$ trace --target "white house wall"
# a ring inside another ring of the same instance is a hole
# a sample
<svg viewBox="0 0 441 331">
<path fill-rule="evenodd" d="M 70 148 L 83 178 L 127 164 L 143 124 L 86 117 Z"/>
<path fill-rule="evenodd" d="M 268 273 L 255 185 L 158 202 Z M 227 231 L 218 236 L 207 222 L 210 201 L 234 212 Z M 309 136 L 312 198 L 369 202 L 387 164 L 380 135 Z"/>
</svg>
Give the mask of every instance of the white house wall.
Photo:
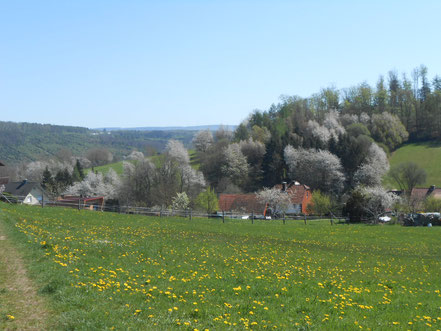
<svg viewBox="0 0 441 331">
<path fill-rule="evenodd" d="M 40 204 L 39 200 L 36 198 L 30 193 L 25 197 L 25 199 L 23 201 L 24 204 L 33 205 L 35 205 Z"/>
<path fill-rule="evenodd" d="M 43 198 L 43 193 L 38 189 L 33 189 L 25 198 L 23 201 L 24 204 L 33 205 L 37 205 L 41 204 L 42 196 Z M 45 195 L 44 194 L 44 199 L 45 201 L 49 201 L 48 197 Z"/>
<path fill-rule="evenodd" d="M 288 208 L 286 212 L 286 213 L 291 214 L 300 214 L 302 211 L 302 205 L 300 204 L 291 204 Z"/>
</svg>

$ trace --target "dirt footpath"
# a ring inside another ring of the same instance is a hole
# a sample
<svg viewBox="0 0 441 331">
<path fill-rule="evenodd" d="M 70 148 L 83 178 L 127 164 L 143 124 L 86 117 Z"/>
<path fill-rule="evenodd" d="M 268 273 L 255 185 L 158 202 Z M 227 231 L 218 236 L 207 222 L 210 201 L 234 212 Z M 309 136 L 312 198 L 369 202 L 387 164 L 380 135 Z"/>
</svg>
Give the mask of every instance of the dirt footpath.
<svg viewBox="0 0 441 331">
<path fill-rule="evenodd" d="M 0 210 L 0 330 L 48 330 L 47 319 L 49 315 L 45 300 L 37 294 L 36 287 L 28 276 L 23 260 L 11 241 L 6 235 L 4 220 L 1 218 L 5 216 Z"/>
</svg>

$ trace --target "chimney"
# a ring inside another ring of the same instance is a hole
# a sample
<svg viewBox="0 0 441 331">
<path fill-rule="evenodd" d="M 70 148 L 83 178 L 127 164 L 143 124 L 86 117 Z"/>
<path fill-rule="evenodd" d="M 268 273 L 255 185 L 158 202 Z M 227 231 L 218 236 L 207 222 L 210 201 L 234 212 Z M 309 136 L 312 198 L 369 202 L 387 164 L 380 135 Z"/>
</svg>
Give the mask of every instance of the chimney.
<svg viewBox="0 0 441 331">
<path fill-rule="evenodd" d="M 282 191 L 285 192 L 286 192 L 287 186 L 287 182 L 283 181 L 285 182 L 282 182 Z"/>
<path fill-rule="evenodd" d="M 430 195 L 435 189 L 435 185 L 431 185 L 428 191 L 427 190 L 427 195 Z"/>
<path fill-rule="evenodd" d="M 27 183 L 27 179 L 24 179 L 19 185 L 16 189 L 19 189 Z"/>
</svg>

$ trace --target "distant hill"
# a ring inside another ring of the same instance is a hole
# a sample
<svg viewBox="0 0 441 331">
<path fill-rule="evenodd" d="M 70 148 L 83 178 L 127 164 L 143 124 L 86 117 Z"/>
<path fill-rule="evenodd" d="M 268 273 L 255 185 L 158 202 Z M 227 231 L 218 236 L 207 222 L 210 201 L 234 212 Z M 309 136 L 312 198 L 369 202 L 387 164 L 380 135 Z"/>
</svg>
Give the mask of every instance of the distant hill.
<svg viewBox="0 0 441 331">
<path fill-rule="evenodd" d="M 426 187 L 433 185 L 441 187 L 441 142 L 425 142 L 423 143 L 415 143 L 407 144 L 396 150 L 389 159 L 391 167 L 400 163 L 407 162 L 414 162 L 423 168 L 424 168 L 427 173 L 427 179 L 425 185 L 421 186 Z M 390 178 L 386 177 L 385 180 L 385 184 L 391 188 L 398 187 Z"/>
<path fill-rule="evenodd" d="M 0 160 L 10 165 L 16 164 L 25 161 L 30 161 L 54 156 L 61 149 L 66 149 L 71 150 L 74 155 L 83 155 L 88 149 L 100 147 L 106 148 L 114 154 L 116 160 L 120 160 L 124 156 L 128 154 L 135 149 L 144 152 L 153 150 L 162 151 L 169 139 L 175 139 L 183 142 L 186 147 L 190 147 L 193 136 L 197 130 L 153 130 L 149 131 L 139 130 L 131 130 L 103 131 L 78 127 L 43 124 L 28 123 L 0 122 Z"/>
<path fill-rule="evenodd" d="M 125 130 L 146 131 L 177 131 L 175 130 L 194 131 L 207 130 L 216 131 L 220 129 L 218 128 L 224 127 L 228 129 L 234 131 L 238 125 L 203 125 L 201 126 L 186 126 L 164 127 L 141 127 L 125 128 L 113 127 L 101 128 L 97 128 L 94 130 L 105 131 L 118 131 Z"/>
</svg>

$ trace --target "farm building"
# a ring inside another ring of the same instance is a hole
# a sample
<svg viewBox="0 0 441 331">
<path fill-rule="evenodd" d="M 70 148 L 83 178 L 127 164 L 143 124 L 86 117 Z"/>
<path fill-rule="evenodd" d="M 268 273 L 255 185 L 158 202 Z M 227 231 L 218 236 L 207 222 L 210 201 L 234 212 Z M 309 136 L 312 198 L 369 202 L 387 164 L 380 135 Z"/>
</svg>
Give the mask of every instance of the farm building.
<svg viewBox="0 0 441 331">
<path fill-rule="evenodd" d="M 21 203 L 32 205 L 36 205 L 48 202 L 50 198 L 40 184 L 36 182 L 29 182 L 26 180 L 19 182 L 10 182 L 4 185 L 4 189 L 3 193 L 5 196 L 9 196 L 15 201 Z"/>
<path fill-rule="evenodd" d="M 249 214 L 253 213 L 256 215 L 260 215 L 267 216 L 267 211 L 268 212 L 266 204 L 259 202 L 255 193 L 249 194 L 220 194 L 219 199 L 219 206 L 220 210 L 224 211 Z M 287 214 L 307 214 L 307 206 L 311 203 L 312 197 L 311 189 L 307 186 L 294 181 L 289 184 L 285 183 L 285 182 L 274 187 L 285 192 L 290 196 L 291 204 L 288 208 Z"/>
<path fill-rule="evenodd" d="M 7 171 L 5 171 L 6 167 L 5 162 L 4 164 L 1 160 L 0 162 L 0 186 L 5 185 L 9 182 L 9 177 L 5 175 L 7 175 Z"/>
<path fill-rule="evenodd" d="M 411 192 L 411 198 L 415 200 L 422 201 L 430 197 L 441 199 L 441 188 L 437 188 L 433 185 L 428 188 L 413 188 Z"/>
<path fill-rule="evenodd" d="M 220 194 L 219 199 L 219 206 L 220 210 L 224 211 L 237 213 L 250 214 L 254 213 L 254 215 L 259 216 L 265 216 L 266 212 L 266 204 L 262 203 L 257 199 L 255 193 L 249 194 Z"/>
<path fill-rule="evenodd" d="M 307 185 L 301 184 L 296 181 L 294 181 L 289 184 L 285 182 L 274 187 L 288 193 L 291 199 L 291 204 L 287 210 L 287 214 L 308 214 L 307 209 L 308 205 L 312 202 L 312 194 L 311 190 Z"/>
<path fill-rule="evenodd" d="M 70 196 L 64 196 L 57 199 L 54 203 L 54 205 L 68 207 L 83 209 L 98 210 L 103 210 L 104 202 L 104 197 L 92 197 Z"/>
</svg>

